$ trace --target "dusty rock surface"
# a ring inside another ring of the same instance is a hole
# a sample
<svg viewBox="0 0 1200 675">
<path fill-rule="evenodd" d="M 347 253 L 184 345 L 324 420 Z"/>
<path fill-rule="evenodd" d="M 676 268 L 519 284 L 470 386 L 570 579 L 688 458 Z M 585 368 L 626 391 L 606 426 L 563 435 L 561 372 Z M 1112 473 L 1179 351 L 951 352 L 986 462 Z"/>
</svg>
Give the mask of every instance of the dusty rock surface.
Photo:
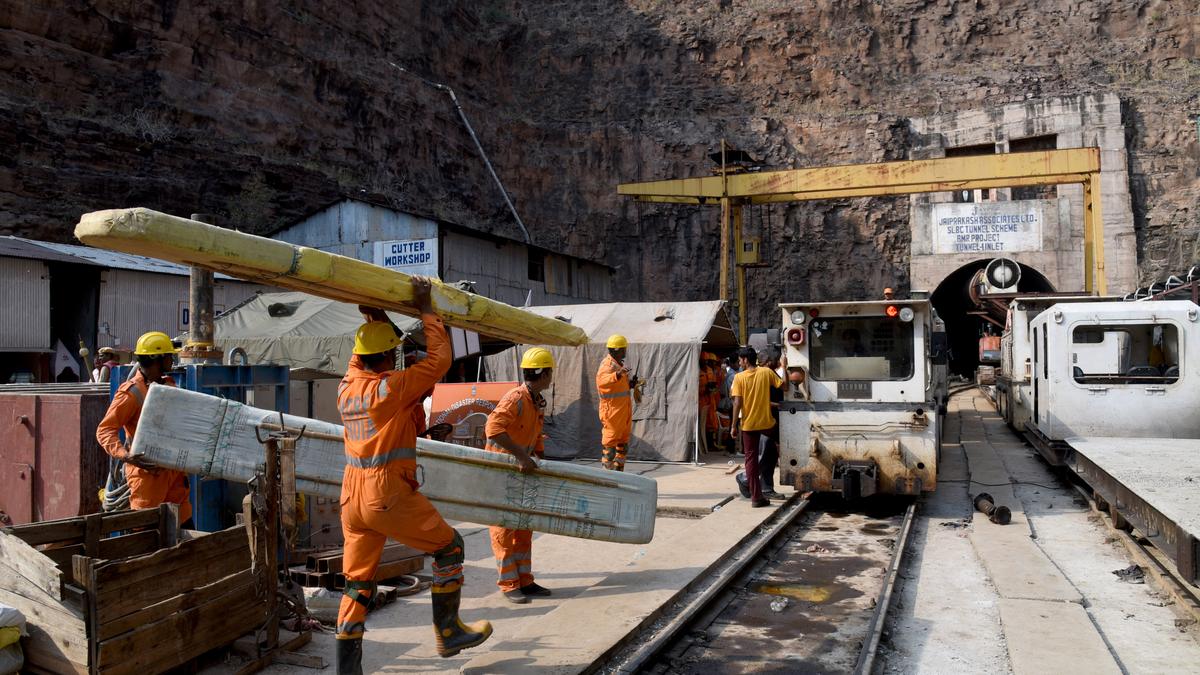
<svg viewBox="0 0 1200 675">
<path fill-rule="evenodd" d="M 709 298 L 717 295 L 718 214 L 713 209 L 637 206 L 614 195 L 617 182 L 707 173 L 707 154 L 723 136 L 775 168 L 904 158 L 909 144 L 906 118 L 1037 97 L 1112 90 L 1125 105 L 1141 275 L 1150 280 L 1199 258 L 1197 107 L 1200 103 L 1200 64 L 1196 50 L 1198 17 L 1193 3 L 1158 0 L 955 1 L 951 0 L 773 0 L 530 2 L 291 2 L 269 3 L 3 0 L 0 8 L 0 231 L 65 241 L 82 211 L 138 204 L 175 213 L 218 212 L 248 232 L 272 232 L 345 194 L 365 196 L 416 213 L 514 237 L 518 233 L 447 95 L 419 77 L 452 86 L 539 245 L 618 265 L 624 289 L 640 298 Z M 902 198 L 822 202 L 749 213 L 748 235 L 762 237 L 773 268 L 750 270 L 749 298 L 754 322 L 766 322 L 774 301 L 873 295 L 881 285 L 907 285 L 907 201 Z"/>
</svg>

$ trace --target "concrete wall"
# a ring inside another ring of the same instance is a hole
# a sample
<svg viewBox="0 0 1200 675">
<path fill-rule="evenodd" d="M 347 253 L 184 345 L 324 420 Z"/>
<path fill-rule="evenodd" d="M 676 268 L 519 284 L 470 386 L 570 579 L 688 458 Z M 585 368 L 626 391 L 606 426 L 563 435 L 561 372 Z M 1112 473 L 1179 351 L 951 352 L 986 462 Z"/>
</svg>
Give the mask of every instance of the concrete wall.
<svg viewBox="0 0 1200 675">
<path fill-rule="evenodd" d="M 914 138 L 911 156 L 917 158 L 945 157 L 947 149 L 992 143 L 997 153 L 1009 152 L 1011 141 L 1038 136 L 1057 135 L 1056 148 L 1099 147 L 1101 151 L 1100 205 L 1104 231 L 1106 274 L 1109 292 L 1124 292 L 1137 286 L 1136 238 L 1130 200 L 1124 124 L 1119 97 L 1109 92 L 1025 101 L 996 107 L 909 120 Z M 1081 185 L 1057 186 L 1057 222 L 1046 221 L 1041 250 L 1004 254 L 1039 270 L 1062 292 L 1083 289 L 1083 201 Z M 949 274 L 969 262 L 996 256 L 985 254 L 941 254 L 931 251 L 931 204 L 952 201 L 952 193 L 913 195 L 910 208 L 912 235 L 910 274 L 912 288 L 932 290 Z M 993 190 L 993 200 L 1011 200 L 1011 189 Z"/>
</svg>

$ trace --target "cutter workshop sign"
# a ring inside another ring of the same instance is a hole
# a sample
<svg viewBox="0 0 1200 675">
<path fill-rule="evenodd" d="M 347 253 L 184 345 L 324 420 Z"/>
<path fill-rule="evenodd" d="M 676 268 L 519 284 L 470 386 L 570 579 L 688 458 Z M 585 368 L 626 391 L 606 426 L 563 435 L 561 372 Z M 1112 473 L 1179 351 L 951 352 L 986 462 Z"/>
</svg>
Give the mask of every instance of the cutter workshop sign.
<svg viewBox="0 0 1200 675">
<path fill-rule="evenodd" d="M 1020 251 L 1037 251 L 1042 249 L 1042 225 L 1044 221 L 1044 202 L 1035 200 L 968 203 L 938 203 L 932 205 L 934 253 L 976 253 L 992 255 Z"/>
<path fill-rule="evenodd" d="M 435 277 L 439 276 L 438 259 L 438 238 L 399 240 L 375 242 L 374 251 L 374 264 L 408 274 Z"/>
</svg>

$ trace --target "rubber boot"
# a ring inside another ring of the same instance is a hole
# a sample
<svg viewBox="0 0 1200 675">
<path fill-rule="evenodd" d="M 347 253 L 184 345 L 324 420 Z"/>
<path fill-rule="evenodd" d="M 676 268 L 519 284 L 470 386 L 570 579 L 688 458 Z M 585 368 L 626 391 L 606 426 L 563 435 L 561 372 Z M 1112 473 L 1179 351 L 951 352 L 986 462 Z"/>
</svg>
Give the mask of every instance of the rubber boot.
<svg viewBox="0 0 1200 675">
<path fill-rule="evenodd" d="M 464 650 L 481 644 L 489 638 L 492 633 L 492 625 L 486 620 L 464 625 L 459 616 L 459 610 L 461 594 L 461 588 L 456 586 L 453 590 L 432 589 L 432 607 L 438 655 L 444 658 L 453 656 Z"/>
<path fill-rule="evenodd" d="M 362 675 L 361 659 L 362 655 L 362 637 L 350 639 L 336 639 L 337 675 Z"/>
</svg>

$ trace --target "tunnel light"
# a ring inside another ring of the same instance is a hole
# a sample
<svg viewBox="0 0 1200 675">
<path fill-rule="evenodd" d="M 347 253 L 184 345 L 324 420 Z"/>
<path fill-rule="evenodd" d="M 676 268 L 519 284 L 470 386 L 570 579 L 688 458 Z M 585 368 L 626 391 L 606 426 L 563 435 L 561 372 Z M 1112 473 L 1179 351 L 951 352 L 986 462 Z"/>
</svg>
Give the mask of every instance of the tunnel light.
<svg viewBox="0 0 1200 675">
<path fill-rule="evenodd" d="M 894 305 L 887 306 L 885 311 L 886 315 L 890 318 L 896 318 L 899 313 L 899 309 Z"/>
<path fill-rule="evenodd" d="M 899 317 L 901 321 L 906 322 L 911 322 L 914 317 L 914 310 L 910 307 L 905 307 L 900 309 L 899 313 Z"/>
</svg>

